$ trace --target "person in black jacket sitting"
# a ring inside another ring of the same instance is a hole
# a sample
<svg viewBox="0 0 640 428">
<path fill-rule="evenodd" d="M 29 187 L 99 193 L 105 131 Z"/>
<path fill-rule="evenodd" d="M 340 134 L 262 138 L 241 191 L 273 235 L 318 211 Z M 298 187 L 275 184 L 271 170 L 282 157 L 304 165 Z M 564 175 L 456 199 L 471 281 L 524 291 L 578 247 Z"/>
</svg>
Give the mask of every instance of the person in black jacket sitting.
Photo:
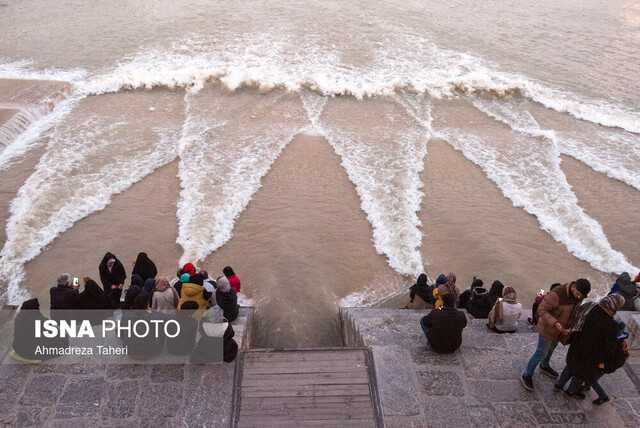
<svg viewBox="0 0 640 428">
<path fill-rule="evenodd" d="M 501 282 L 496 280 L 493 283 L 488 293 L 474 293 L 467 304 L 467 311 L 473 318 L 487 318 L 497 299 L 501 298 L 504 286 Z"/>
<path fill-rule="evenodd" d="M 77 309 L 80 303 L 80 296 L 78 290 L 78 286 L 73 286 L 71 283 L 70 274 L 65 273 L 58 276 L 57 281 L 57 286 L 50 289 L 50 298 L 51 310 L 66 310 Z"/>
<path fill-rule="evenodd" d="M 237 302 L 237 295 L 234 289 L 230 287 L 228 279 L 224 277 L 220 277 L 217 281 L 216 298 L 217 305 L 224 311 L 224 317 L 230 322 L 234 321 L 239 316 L 239 306 Z"/>
<path fill-rule="evenodd" d="M 441 309 L 434 309 L 421 319 L 420 323 L 425 334 L 428 342 L 435 351 L 441 353 L 451 353 L 456 351 L 460 346 L 462 342 L 462 330 L 466 327 L 467 323 L 466 315 L 461 311 L 455 309 L 456 297 L 452 294 L 444 294 L 442 297 L 444 307 Z"/>
</svg>

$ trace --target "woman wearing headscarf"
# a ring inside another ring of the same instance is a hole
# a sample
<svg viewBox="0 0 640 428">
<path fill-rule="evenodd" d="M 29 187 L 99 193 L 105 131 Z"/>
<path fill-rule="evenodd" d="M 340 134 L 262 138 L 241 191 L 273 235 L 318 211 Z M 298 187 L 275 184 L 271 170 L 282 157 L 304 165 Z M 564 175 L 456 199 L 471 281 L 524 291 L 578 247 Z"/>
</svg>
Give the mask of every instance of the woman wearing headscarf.
<svg viewBox="0 0 640 428">
<path fill-rule="evenodd" d="M 80 301 L 79 308 L 88 310 L 95 309 L 107 310 L 112 308 L 110 299 L 103 289 L 93 280 L 87 277 L 84 280 L 84 291 L 80 293 Z"/>
<path fill-rule="evenodd" d="M 404 308 L 411 309 L 432 309 L 433 307 L 432 302 L 432 291 L 431 286 L 428 285 L 427 280 L 427 275 L 423 273 L 418 278 L 416 283 L 410 287 L 410 293 L 409 300 Z"/>
<path fill-rule="evenodd" d="M 113 314 L 113 305 L 112 301 L 102 288 L 93 280 L 87 277 L 84 280 L 84 291 L 80 293 L 80 301 L 79 308 L 90 311 L 84 314 L 84 318 L 89 319 L 92 325 L 100 324 L 105 319 Z"/>
<path fill-rule="evenodd" d="M 445 294 L 454 294 L 456 302 L 460 294 L 459 290 L 456 285 L 456 277 L 454 273 L 450 272 L 446 277 L 446 282 L 438 287 L 438 292 L 439 296 L 443 296 Z"/>
<path fill-rule="evenodd" d="M 518 320 L 521 315 L 522 307 L 516 300 L 516 292 L 514 288 L 510 287 L 504 287 L 502 294 L 502 299 L 498 299 L 495 303 L 488 317 L 488 327 L 499 333 L 511 333 L 516 331 L 518 326 Z"/>
<path fill-rule="evenodd" d="M 606 373 L 612 373 L 624 364 L 624 357 L 620 355 L 620 347 L 618 343 L 618 326 L 614 318 L 615 314 L 624 304 L 624 297 L 617 294 L 612 294 L 605 297 L 597 304 L 591 302 L 583 304 L 578 310 L 576 322 L 570 333 L 572 337 L 566 360 L 567 364 L 555 386 L 556 389 L 562 389 L 568 380 L 573 377 L 565 393 L 569 396 L 582 399 L 586 396 L 578 390 L 583 383 L 594 388 L 599 397 L 593 404 L 602 404 L 610 399 L 598 383 L 599 378 Z"/>
<path fill-rule="evenodd" d="M 487 318 L 494 304 L 502 295 L 504 286 L 501 282 L 496 280 L 493 283 L 488 293 L 473 295 L 467 305 L 467 310 L 469 314 L 475 318 Z"/>
<path fill-rule="evenodd" d="M 195 266 L 192 263 L 188 262 L 187 264 L 186 262 L 181 270 L 182 274 L 187 273 L 185 274 L 194 275 L 196 272 Z"/>
<path fill-rule="evenodd" d="M 225 266 L 227 267 L 223 268 L 223 273 L 228 280 L 230 284 L 231 288 L 232 288 L 237 292 L 235 293 L 239 293 L 241 288 L 241 283 L 239 278 L 235 273 L 232 267 L 230 266 Z"/>
<path fill-rule="evenodd" d="M 138 255 L 133 268 L 132 274 L 137 274 L 145 281 L 150 278 L 154 278 L 157 274 L 157 269 L 155 264 L 152 260 L 148 258 L 147 254 L 141 251 Z"/>
<path fill-rule="evenodd" d="M 117 287 L 125 283 L 127 276 L 124 267 L 114 254 L 107 252 L 104 256 L 99 266 L 100 279 L 105 292 L 109 293 L 113 286 Z"/>
<path fill-rule="evenodd" d="M 176 309 L 180 298 L 179 297 L 177 291 L 172 287 L 167 279 L 163 278 L 160 278 L 155 281 L 155 291 L 152 298 L 152 310 L 169 310 Z"/>
</svg>

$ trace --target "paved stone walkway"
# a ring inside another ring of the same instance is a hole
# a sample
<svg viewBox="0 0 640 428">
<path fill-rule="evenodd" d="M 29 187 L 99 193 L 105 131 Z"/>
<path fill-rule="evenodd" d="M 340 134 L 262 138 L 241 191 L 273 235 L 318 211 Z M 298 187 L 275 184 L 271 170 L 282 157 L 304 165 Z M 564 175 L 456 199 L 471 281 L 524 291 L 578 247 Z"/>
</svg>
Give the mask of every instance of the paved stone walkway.
<svg viewBox="0 0 640 428">
<path fill-rule="evenodd" d="M 448 355 L 437 354 L 429 348 L 418 321 L 427 311 L 349 308 L 342 311 L 343 327 L 346 344 L 352 346 L 371 346 L 386 426 L 390 428 L 472 426 L 476 427 L 561 426 L 634 427 L 640 426 L 640 394 L 623 369 L 602 378 L 601 383 L 613 401 L 597 407 L 590 402 L 597 397 L 593 392 L 588 393 L 588 399 L 582 401 L 568 398 L 553 389 L 553 380 L 538 371 L 534 374 L 535 392 L 529 392 L 521 386 L 520 376 L 537 343 L 535 328 L 521 322 L 517 333 L 500 335 L 485 328 L 486 320 L 470 320 L 463 334 L 463 345 L 456 353 Z M 559 371 L 564 367 L 566 349 L 560 345 L 552 358 L 552 367 Z"/>
<path fill-rule="evenodd" d="M 195 426 L 229 427 L 235 363 L 223 363 L 208 365 L 174 365 L 142 364 L 94 365 L 43 364 L 39 365 L 0 364 L 0 423 L 10 426 L 59 427 L 128 427 L 133 426 L 152 427 Z M 241 308 L 240 317 L 232 323 L 236 334 L 235 338 L 241 348 L 248 340 L 246 325 L 250 324 L 252 309 Z"/>
</svg>

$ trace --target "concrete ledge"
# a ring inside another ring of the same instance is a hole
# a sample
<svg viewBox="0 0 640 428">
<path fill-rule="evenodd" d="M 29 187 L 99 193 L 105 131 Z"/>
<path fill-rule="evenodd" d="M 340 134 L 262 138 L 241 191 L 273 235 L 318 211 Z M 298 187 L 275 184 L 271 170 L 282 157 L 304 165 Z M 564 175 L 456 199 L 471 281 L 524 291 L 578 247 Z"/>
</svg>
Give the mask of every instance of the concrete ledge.
<svg viewBox="0 0 640 428">
<path fill-rule="evenodd" d="M 525 313 L 521 318 L 517 332 L 512 334 L 497 334 L 486 328 L 484 319 L 469 320 L 463 334 L 463 345 L 453 354 L 438 354 L 429 347 L 419 324 L 420 318 L 429 312 L 425 310 L 342 308 L 340 312 L 343 329 L 343 340 L 346 346 L 368 346 L 372 349 L 386 426 L 410 427 L 437 426 L 525 426 L 580 425 L 585 424 L 610 427 L 634 427 L 640 425 L 640 394 L 624 370 L 619 370 L 602 378 L 601 383 L 612 399 L 611 403 L 595 406 L 590 402 L 597 397 L 593 392 L 588 393 L 589 399 L 581 401 L 567 397 L 553 389 L 553 380 L 537 372 L 534 377 L 536 391 L 530 392 L 522 387 L 520 377 L 537 344 L 538 336 L 535 327 L 527 325 Z M 559 345 L 552 359 L 552 366 L 558 370 L 563 369 L 567 348 Z"/>
<path fill-rule="evenodd" d="M 206 365 L 172 364 L 120 364 L 98 365 L 85 364 L 43 365 L 0 364 L 0 423 L 12 426 L 36 426 L 53 427 L 90 426 L 111 427 L 134 426 L 198 426 L 229 427 L 235 363 Z M 248 349 L 251 342 L 251 327 L 254 308 L 241 308 L 239 317 L 232 323 L 235 331 L 235 339 L 241 349 Z"/>
</svg>

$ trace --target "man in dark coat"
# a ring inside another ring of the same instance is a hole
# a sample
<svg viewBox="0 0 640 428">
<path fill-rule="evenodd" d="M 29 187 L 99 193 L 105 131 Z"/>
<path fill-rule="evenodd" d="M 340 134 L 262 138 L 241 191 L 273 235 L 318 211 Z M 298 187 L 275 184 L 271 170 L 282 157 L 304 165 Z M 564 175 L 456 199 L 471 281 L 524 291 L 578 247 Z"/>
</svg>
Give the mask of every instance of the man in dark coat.
<svg viewBox="0 0 640 428">
<path fill-rule="evenodd" d="M 112 286 L 118 286 L 123 285 L 127 278 L 125 269 L 123 265 L 114 254 L 107 252 L 104 256 L 99 266 L 99 272 L 104 291 L 109 294 Z"/>
<path fill-rule="evenodd" d="M 465 314 L 461 311 L 455 309 L 456 296 L 448 293 L 442 296 L 443 304 L 443 309 L 434 309 L 421 319 L 420 323 L 430 345 L 436 352 L 443 353 L 450 353 L 454 352 L 461 346 L 462 340 L 462 330 L 467 326 L 467 320 Z"/>
<path fill-rule="evenodd" d="M 57 286 L 50 289 L 51 310 L 66 310 L 77 309 L 80 302 L 80 298 L 78 290 L 78 286 L 74 286 L 71 284 L 70 275 L 65 273 L 58 276 L 57 281 Z"/>
<path fill-rule="evenodd" d="M 217 282 L 216 301 L 219 307 L 223 309 L 224 317 L 230 322 L 234 321 L 239 316 L 239 306 L 237 302 L 237 295 L 234 289 L 231 288 L 228 279 L 222 276 Z"/>
</svg>

